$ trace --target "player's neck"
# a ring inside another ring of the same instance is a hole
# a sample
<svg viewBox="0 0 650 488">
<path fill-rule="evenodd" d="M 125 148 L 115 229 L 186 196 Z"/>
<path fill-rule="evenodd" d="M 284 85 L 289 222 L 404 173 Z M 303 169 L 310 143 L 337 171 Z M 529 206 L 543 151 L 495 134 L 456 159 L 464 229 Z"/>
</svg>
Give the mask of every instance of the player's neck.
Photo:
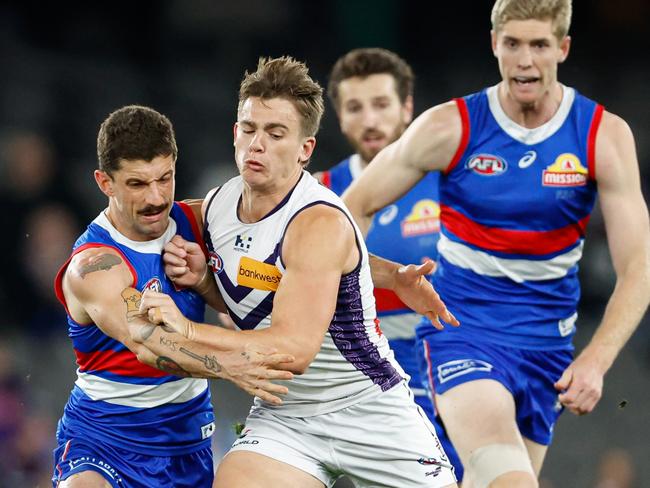
<svg viewBox="0 0 650 488">
<path fill-rule="evenodd" d="M 280 184 L 271 184 L 267 186 L 259 187 L 254 187 L 244 182 L 244 185 L 241 198 L 237 209 L 239 218 L 243 223 L 255 223 L 262 219 L 278 206 L 299 181 L 302 175 L 302 169 L 300 172 L 285 181 L 280 182 Z"/>
<path fill-rule="evenodd" d="M 562 86 L 559 82 L 555 82 L 544 95 L 534 102 L 529 104 L 522 103 L 514 99 L 507 89 L 503 82 L 498 85 L 498 99 L 503 111 L 512 121 L 521 126 L 530 129 L 534 129 L 548 122 L 555 114 L 559 108 L 562 101 L 564 91 Z"/>
</svg>

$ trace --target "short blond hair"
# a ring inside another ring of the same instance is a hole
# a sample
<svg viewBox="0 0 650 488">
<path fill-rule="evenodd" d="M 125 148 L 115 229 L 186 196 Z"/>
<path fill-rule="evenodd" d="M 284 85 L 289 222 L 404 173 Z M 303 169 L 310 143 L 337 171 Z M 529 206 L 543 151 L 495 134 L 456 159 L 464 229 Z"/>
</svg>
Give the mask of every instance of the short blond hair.
<svg viewBox="0 0 650 488">
<path fill-rule="evenodd" d="M 572 5 L 571 0 L 496 0 L 491 15 L 492 28 L 496 33 L 502 28 L 505 23 L 511 20 L 527 20 L 531 19 L 540 20 L 551 20 L 553 25 L 553 32 L 558 40 L 563 39 L 568 33 L 571 21 L 572 9 Z"/>
<path fill-rule="evenodd" d="M 320 125 L 320 121 L 324 111 L 323 90 L 309 75 L 307 65 L 288 56 L 284 56 L 277 58 L 259 58 L 257 70 L 251 73 L 246 72 L 240 86 L 238 110 L 249 97 L 259 97 L 263 99 L 284 98 L 292 103 L 302 117 L 301 129 L 304 135 L 310 137 L 316 135 Z"/>
</svg>

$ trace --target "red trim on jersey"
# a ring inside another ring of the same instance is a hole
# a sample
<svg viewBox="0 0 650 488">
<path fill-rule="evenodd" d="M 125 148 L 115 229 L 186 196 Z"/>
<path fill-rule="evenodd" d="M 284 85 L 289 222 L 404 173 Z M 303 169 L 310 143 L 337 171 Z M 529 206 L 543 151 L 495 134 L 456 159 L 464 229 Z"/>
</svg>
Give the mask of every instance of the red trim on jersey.
<svg viewBox="0 0 650 488">
<path fill-rule="evenodd" d="M 75 353 L 79 367 L 81 372 L 96 371 L 105 371 L 122 376 L 135 377 L 156 378 L 168 376 L 169 374 L 144 364 L 139 361 L 133 352 L 127 350 L 117 352 L 112 350 L 96 351 L 85 353 L 75 349 Z"/>
<path fill-rule="evenodd" d="M 398 297 L 392 290 L 381 288 L 374 288 L 374 296 L 375 296 L 377 312 L 382 312 L 405 309 L 409 309 Z"/>
<path fill-rule="evenodd" d="M 195 237 L 196 243 L 199 244 L 206 259 L 208 259 L 208 251 L 204 241 L 193 211 L 192 210 L 189 205 L 183 202 L 176 202 L 179 206 L 187 218 L 190 223 L 192 231 Z"/>
<path fill-rule="evenodd" d="M 450 173 L 458 163 L 461 157 L 466 150 L 470 134 L 470 127 L 468 109 L 465 100 L 462 98 L 455 98 L 454 101 L 456 102 L 461 120 L 462 129 L 461 140 L 457 149 L 450 163 L 443 172 L 445 175 Z"/>
<path fill-rule="evenodd" d="M 589 178 L 594 181 L 596 180 L 595 151 L 596 138 L 599 126 L 601 121 L 604 108 L 602 105 L 597 105 L 595 109 L 588 134 L 587 145 L 587 161 L 589 174 Z"/>
<path fill-rule="evenodd" d="M 59 270 L 54 280 L 54 286 L 55 294 L 57 298 L 63 306 L 68 316 L 70 316 L 67 306 L 62 288 L 62 282 L 63 276 L 72 258 L 80 252 L 90 248 L 94 248 L 105 247 L 113 249 L 119 253 L 128 267 L 133 277 L 133 280 L 130 286 L 134 286 L 137 282 L 137 273 L 135 269 L 120 249 L 114 246 L 103 243 L 86 243 L 73 251 L 73 252 Z M 91 325 L 89 324 L 78 324 L 81 325 Z"/>
<path fill-rule="evenodd" d="M 446 229 L 464 241 L 483 249 L 515 254 L 544 255 L 560 251 L 574 244 L 579 239 L 584 237 L 587 224 L 589 220 L 589 215 L 575 223 L 561 228 L 548 231 L 534 231 L 501 229 L 478 224 L 454 209 L 445 205 L 441 205 L 441 220 Z"/>
<path fill-rule="evenodd" d="M 329 171 L 323 171 L 321 174 L 321 184 L 322 184 L 328 188 L 331 189 L 331 172 Z"/>
<path fill-rule="evenodd" d="M 427 378 L 431 395 L 430 396 L 432 400 L 432 404 L 434 411 L 434 415 L 437 415 L 437 411 L 438 411 L 435 398 L 435 387 L 433 379 L 433 369 L 431 359 L 429 343 L 425 340 L 423 342 L 425 349 L 425 359 L 427 366 Z"/>
</svg>

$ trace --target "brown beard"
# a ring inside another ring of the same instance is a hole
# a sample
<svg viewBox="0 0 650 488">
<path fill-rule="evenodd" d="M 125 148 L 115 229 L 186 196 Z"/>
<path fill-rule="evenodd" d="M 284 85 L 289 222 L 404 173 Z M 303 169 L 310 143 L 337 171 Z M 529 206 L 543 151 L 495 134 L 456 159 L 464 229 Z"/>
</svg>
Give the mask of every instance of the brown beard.
<svg viewBox="0 0 650 488">
<path fill-rule="evenodd" d="M 378 150 L 366 151 L 362 149 L 362 145 L 352 138 L 346 135 L 346 138 L 350 144 L 357 154 L 359 154 L 365 164 L 369 164 L 372 160 L 385 146 Z M 388 145 L 398 139 L 406 129 L 406 124 L 400 123 L 396 128 L 394 132 L 388 137 L 388 141 L 386 145 Z"/>
</svg>

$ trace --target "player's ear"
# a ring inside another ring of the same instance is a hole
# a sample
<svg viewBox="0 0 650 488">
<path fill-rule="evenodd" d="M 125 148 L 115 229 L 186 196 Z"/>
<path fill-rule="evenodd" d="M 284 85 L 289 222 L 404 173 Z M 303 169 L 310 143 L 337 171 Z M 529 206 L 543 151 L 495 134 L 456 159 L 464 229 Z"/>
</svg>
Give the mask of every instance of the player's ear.
<svg viewBox="0 0 650 488">
<path fill-rule="evenodd" d="M 103 171 L 99 170 L 94 170 L 94 177 L 97 184 L 100 189 L 108 198 L 114 195 L 113 187 L 114 182 L 111 176 L 107 173 Z"/>
<path fill-rule="evenodd" d="M 567 58 L 570 50 L 571 42 L 571 37 L 567 35 L 560 41 L 559 46 L 559 51 L 558 62 L 560 63 L 564 62 Z"/>
<path fill-rule="evenodd" d="M 237 136 L 238 128 L 238 124 L 235 122 L 233 126 L 233 145 L 235 145 L 235 143 Z"/>
<path fill-rule="evenodd" d="M 402 106 L 403 110 L 403 121 L 407 126 L 412 121 L 413 117 L 414 104 L 412 95 L 408 95 L 405 100 Z"/>
<path fill-rule="evenodd" d="M 493 53 L 494 56 L 497 57 L 496 49 L 497 43 L 497 35 L 495 31 L 493 30 L 490 31 L 491 41 L 491 46 Z"/>
<path fill-rule="evenodd" d="M 310 158 L 315 148 L 316 144 L 316 138 L 312 136 L 313 137 L 308 137 L 304 139 L 301 149 L 300 158 L 300 162 L 303 164 L 307 162 Z"/>
</svg>

